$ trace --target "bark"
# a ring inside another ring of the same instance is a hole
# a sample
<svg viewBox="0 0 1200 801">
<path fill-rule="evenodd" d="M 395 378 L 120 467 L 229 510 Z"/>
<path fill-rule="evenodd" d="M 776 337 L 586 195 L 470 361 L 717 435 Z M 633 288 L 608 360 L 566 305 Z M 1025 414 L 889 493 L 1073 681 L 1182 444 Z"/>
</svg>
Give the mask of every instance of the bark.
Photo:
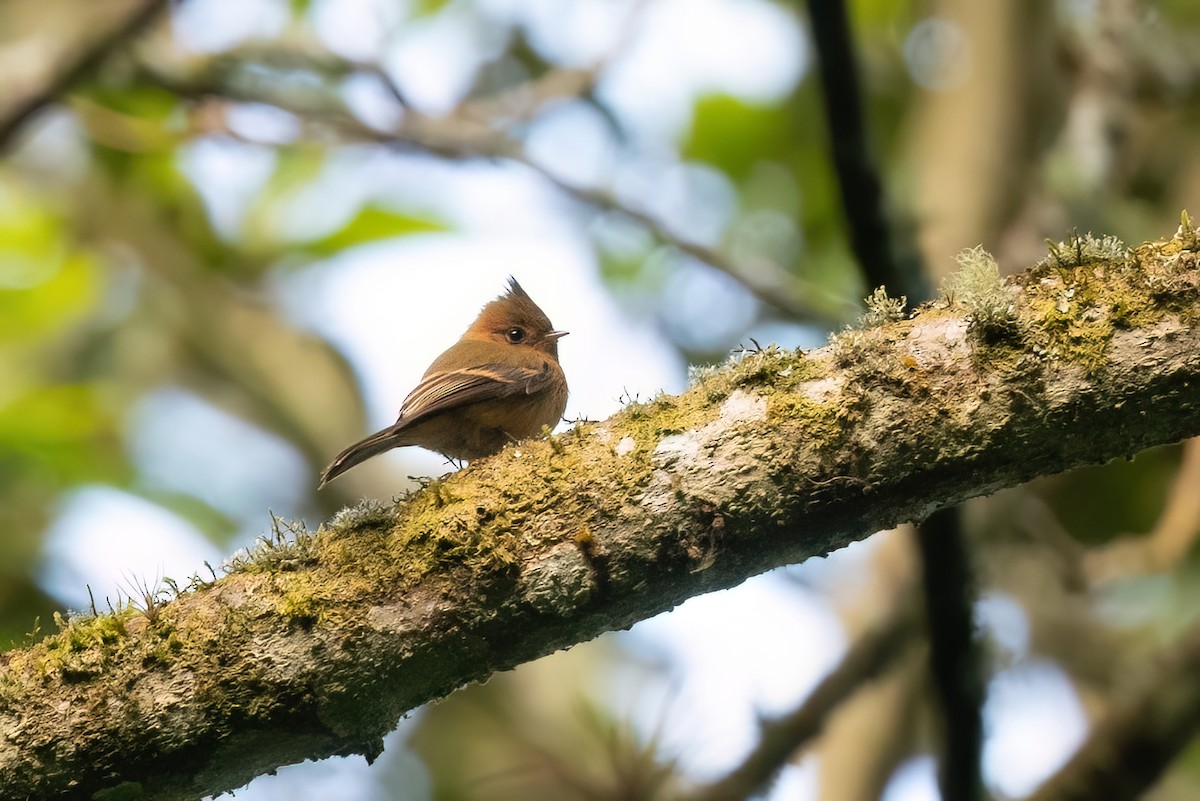
<svg viewBox="0 0 1200 801">
<path fill-rule="evenodd" d="M 265 544 L 222 578 L 187 591 L 167 604 L 74 621 L 41 643 L 3 655 L 0 671 L 0 785 L 6 798 L 117 797 L 193 798 L 230 789 L 283 764 L 335 754 L 378 754 L 382 737 L 406 711 L 472 681 L 669 609 L 692 595 L 733 585 L 770 568 L 807 559 L 943 507 L 1031 479 L 1200 434 L 1200 276 L 1197 233 L 1185 224 L 1176 238 L 1128 251 L 1108 239 L 1076 238 L 1012 282 L 1002 283 L 978 253 L 952 294 L 908 319 L 885 323 L 886 308 L 876 307 L 871 328 L 840 334 L 829 347 L 803 354 L 767 349 L 710 372 L 683 395 L 633 405 L 604 422 L 582 424 L 552 440 L 519 443 L 391 506 L 369 504 L 340 513 L 319 531 Z"/>
</svg>

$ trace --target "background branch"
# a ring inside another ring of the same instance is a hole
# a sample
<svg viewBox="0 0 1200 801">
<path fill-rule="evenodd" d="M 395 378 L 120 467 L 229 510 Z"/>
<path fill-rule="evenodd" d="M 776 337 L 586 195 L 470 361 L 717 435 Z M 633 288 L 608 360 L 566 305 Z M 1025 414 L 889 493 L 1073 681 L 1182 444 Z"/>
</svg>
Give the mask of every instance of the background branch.
<svg viewBox="0 0 1200 801">
<path fill-rule="evenodd" d="M 1171 649 L 1153 660 L 1124 698 L 1118 701 L 1071 760 L 1057 774 L 1042 785 L 1028 801 L 1131 801 L 1138 798 L 1155 783 L 1175 757 L 1193 742 L 1200 725 L 1200 626 L 1193 626 Z"/>
<path fill-rule="evenodd" d="M 56 99 L 72 85 L 92 71 L 116 49 L 152 22 L 168 5 L 167 0 L 134 0 L 116 5 L 118 9 L 117 13 L 108 12 L 109 18 L 100 23 L 98 31 L 88 31 L 89 42 L 64 48 L 61 60 L 50 65 L 43 76 L 31 86 L 9 98 L 5 105 L 0 105 L 0 155 L 7 149 L 17 131 L 41 109 Z"/>
<path fill-rule="evenodd" d="M 905 293 L 916 303 L 929 297 L 929 286 L 918 259 L 900 260 L 887 218 L 882 182 L 873 156 L 860 81 L 846 9 L 842 0 L 811 0 L 807 4 L 818 62 L 818 73 L 833 164 L 837 175 L 842 207 L 853 250 L 871 288 L 884 286 L 894 295 Z"/>
<path fill-rule="evenodd" d="M 675 233 L 653 216 L 603 187 L 586 187 L 567 180 L 526 154 L 524 142 L 491 120 L 498 99 L 490 97 L 468 100 L 445 116 L 433 117 L 407 107 L 400 121 L 388 129 L 373 128 L 360 121 L 336 98 L 314 100 L 310 96 L 301 103 L 268 85 L 244 85 L 227 77 L 228 66 L 212 65 L 202 73 L 179 77 L 147 63 L 146 78 L 175 94 L 199 102 L 251 102 L 272 104 L 310 120 L 320 120 L 326 132 L 345 142 L 369 142 L 400 150 L 417 151 L 448 160 L 503 160 L 521 164 L 570 199 L 600 211 L 617 213 L 641 227 L 657 241 L 731 276 L 756 298 L 795 319 L 817 320 L 830 327 L 852 317 L 855 307 L 818 284 L 803 279 L 765 256 L 746 263 L 732 258 L 718 249 L 699 244 Z M 557 79 L 533 82 L 523 89 L 504 93 L 542 101 L 561 100 L 571 92 L 588 92 L 595 78 L 593 71 L 562 71 Z M 523 106 L 516 118 L 533 116 L 533 110 Z"/>
<path fill-rule="evenodd" d="M 935 513 L 917 527 L 916 540 L 921 557 L 922 585 L 930 633 L 930 670 L 942 715 L 942 757 L 939 768 L 939 781 L 944 797 L 968 801 L 982 797 L 981 759 L 983 742 L 982 707 L 984 696 L 981 659 L 974 624 L 975 589 L 958 508 L 947 508 Z"/>
</svg>

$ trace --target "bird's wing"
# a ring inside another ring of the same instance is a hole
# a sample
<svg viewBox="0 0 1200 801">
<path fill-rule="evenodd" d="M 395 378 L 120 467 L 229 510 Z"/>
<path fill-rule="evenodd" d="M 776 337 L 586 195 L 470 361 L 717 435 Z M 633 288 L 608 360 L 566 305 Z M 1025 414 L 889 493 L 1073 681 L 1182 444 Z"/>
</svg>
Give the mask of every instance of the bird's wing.
<svg viewBox="0 0 1200 801">
<path fill-rule="evenodd" d="M 398 422 L 408 424 L 449 409 L 469 404 L 506 397 L 535 394 L 552 384 L 552 373 L 548 368 L 536 369 L 528 367 L 493 364 L 472 367 L 431 373 L 407 396 L 401 408 Z"/>
</svg>

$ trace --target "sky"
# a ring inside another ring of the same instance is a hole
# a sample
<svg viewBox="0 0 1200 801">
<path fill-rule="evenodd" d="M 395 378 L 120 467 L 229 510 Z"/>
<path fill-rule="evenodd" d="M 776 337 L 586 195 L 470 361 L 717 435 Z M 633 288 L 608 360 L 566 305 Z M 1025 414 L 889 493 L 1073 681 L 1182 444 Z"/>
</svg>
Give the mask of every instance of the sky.
<svg viewBox="0 0 1200 801">
<path fill-rule="evenodd" d="M 648 315 L 604 288 L 581 214 L 563 213 L 563 197 L 523 167 L 501 165 L 449 166 L 430 159 L 349 152 L 339 157 L 309 194 L 296 198 L 281 224 L 306 229 L 338 226 L 338 213 L 399 186 L 421 187 L 421 199 L 453 229 L 362 247 L 306 268 L 273 277 L 270 300 L 297 324 L 321 334 L 348 356 L 362 382 L 371 430 L 392 423 L 400 401 L 435 355 L 455 340 L 483 303 L 502 292 L 508 275 L 515 276 L 558 327 L 571 331 L 559 348 L 572 389 L 566 417 L 603 418 L 620 408 L 621 398 L 684 390 L 688 371 L 661 326 L 706 324 L 685 334 L 704 347 L 731 347 L 728 339 L 754 319 L 756 302 L 730 279 L 701 265 L 672 263 L 665 267 L 658 315 Z M 702 596 L 612 637 L 671 666 L 658 684 L 615 678 L 606 695 L 646 735 L 659 729 L 690 775 L 702 781 L 734 766 L 754 741 L 758 718 L 791 709 L 843 655 L 846 635 L 828 589 L 860 571 L 875 546 L 868 540 L 835 555 L 750 580 L 736 589 Z M 809 72 L 808 44 L 794 19 L 764 0 L 661 0 L 651 3 L 599 89 L 647 152 L 666 151 L 690 123 L 691 102 L 702 92 L 720 91 L 761 103 L 779 99 Z M 240 522 L 242 547 L 270 526 L 265 511 L 302 517 L 306 483 L 314 480 L 291 447 L 178 388 L 149 394 L 132 413 L 128 446 L 141 471 L 165 489 L 195 493 Z M 64 498 L 46 541 L 42 586 L 73 608 L 87 606 L 86 585 L 98 598 L 132 593 L 139 581 L 204 572 L 229 557 L 171 513 L 114 489 L 91 486 Z M 1086 732 L 1085 717 L 1067 679 L 1053 665 L 1030 661 L 1020 605 L 999 595 L 979 602 L 979 618 L 1013 666 L 1001 671 L 989 689 L 985 767 L 992 786 L 1006 795 L 1022 795 L 1062 763 Z M 310 19 L 326 46 L 347 58 L 378 59 L 415 103 L 433 114 L 452 106 L 472 79 L 474 68 L 500 45 L 459 2 L 431 19 L 393 27 L 406 18 L 405 5 L 384 0 L 317 0 Z M 701 242 L 717 238 L 733 212 L 733 193 L 714 172 L 665 159 L 623 164 L 593 111 L 568 105 L 540 122 L 530 137 L 532 157 L 572 181 L 585 184 L 611 175 L 650 210 Z M 597 0 L 479 0 L 494 13 L 526 21 L 532 41 L 567 66 L 587 65 L 623 40 L 631 3 Z M 180 163 L 202 193 L 218 231 L 236 237 L 248 202 L 272 173 L 270 147 L 203 139 L 188 148 Z M 194 0 L 173 9 L 175 34 L 196 52 L 217 52 L 251 37 L 278 35 L 287 19 L 283 0 Z M 239 799 L 383 799 L 364 760 L 349 757 L 285 768 L 237 793 Z M 919 756 L 907 762 L 888 787 L 887 801 L 937 798 L 933 760 Z M 409 452 L 382 456 L 369 468 L 380 478 L 445 472 L 444 461 L 434 454 Z M 818 766 L 808 758 L 786 770 L 769 799 L 814 799 Z M 403 748 L 410 720 L 390 736 L 382 761 L 410 778 L 411 798 L 421 798 L 421 767 Z M 266 138 L 293 136 L 287 116 L 251 107 L 238 123 Z M 957 69 L 969 69 L 969 47 L 942 21 L 933 21 L 916 31 L 950 49 Z M 365 118 L 385 120 L 393 113 L 374 86 L 351 88 Z M 763 339 L 789 346 L 821 344 L 812 331 L 783 327 Z M 937 87 L 915 45 L 916 78 Z M 240 459 L 231 464 L 221 443 L 238 441 Z M 693 313 L 672 322 L 672 303 Z"/>
</svg>

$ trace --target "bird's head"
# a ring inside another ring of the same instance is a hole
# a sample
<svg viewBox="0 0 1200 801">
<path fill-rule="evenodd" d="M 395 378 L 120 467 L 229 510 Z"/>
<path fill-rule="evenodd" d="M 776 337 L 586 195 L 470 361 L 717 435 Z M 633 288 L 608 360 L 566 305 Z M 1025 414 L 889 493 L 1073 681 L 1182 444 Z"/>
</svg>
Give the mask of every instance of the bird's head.
<svg viewBox="0 0 1200 801">
<path fill-rule="evenodd" d="M 558 358 L 557 341 L 569 332 L 556 330 L 547 316 L 529 296 L 514 278 L 510 277 L 507 292 L 484 306 L 478 317 L 467 331 L 465 337 L 506 343 L 516 347 L 530 347 Z"/>
</svg>

